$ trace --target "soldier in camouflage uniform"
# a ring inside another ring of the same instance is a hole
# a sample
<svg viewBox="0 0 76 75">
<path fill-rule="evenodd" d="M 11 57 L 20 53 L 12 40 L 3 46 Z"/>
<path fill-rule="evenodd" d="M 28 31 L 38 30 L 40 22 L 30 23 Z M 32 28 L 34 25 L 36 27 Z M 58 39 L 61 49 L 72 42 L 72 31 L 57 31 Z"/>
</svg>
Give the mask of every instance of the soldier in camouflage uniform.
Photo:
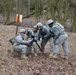
<svg viewBox="0 0 76 75">
<path fill-rule="evenodd" d="M 44 52 L 45 46 L 48 41 L 49 41 L 50 37 L 50 33 L 48 27 L 45 25 L 44 27 L 43 24 L 40 22 L 37 23 L 37 24 L 39 32 L 39 38 L 42 38 L 41 46 L 42 50 L 42 52 Z"/>
<path fill-rule="evenodd" d="M 25 40 L 24 39 L 25 31 L 26 33 L 25 29 L 20 29 L 19 33 L 14 39 L 14 44 L 13 45 L 14 51 L 16 51 L 21 57 L 26 58 L 25 53 L 26 55 L 27 46 L 28 44 L 29 46 L 32 40 L 27 41 Z"/>
<path fill-rule="evenodd" d="M 59 52 L 61 44 L 64 50 L 64 58 L 67 59 L 69 54 L 68 41 L 68 37 L 67 33 L 66 33 L 64 28 L 61 24 L 57 22 L 58 23 L 53 23 L 55 22 L 51 19 L 47 21 L 47 23 L 50 29 L 48 30 L 51 30 L 53 32 L 54 36 L 55 37 L 51 38 L 51 39 L 50 43 L 51 41 L 50 45 L 51 49 L 53 53 L 54 54 L 50 54 L 50 58 L 58 58 L 58 56 L 57 56 Z"/>
</svg>

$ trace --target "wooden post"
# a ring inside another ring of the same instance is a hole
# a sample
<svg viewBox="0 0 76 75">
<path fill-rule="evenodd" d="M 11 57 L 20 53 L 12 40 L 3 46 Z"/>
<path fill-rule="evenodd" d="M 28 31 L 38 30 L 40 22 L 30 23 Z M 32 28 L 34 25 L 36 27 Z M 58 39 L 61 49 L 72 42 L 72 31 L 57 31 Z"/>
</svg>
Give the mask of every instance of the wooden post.
<svg viewBox="0 0 76 75">
<path fill-rule="evenodd" d="M 15 36 L 16 36 L 18 32 L 18 28 L 19 16 L 17 13 L 16 16 L 15 20 L 17 24 L 16 29 L 16 31 Z"/>
</svg>

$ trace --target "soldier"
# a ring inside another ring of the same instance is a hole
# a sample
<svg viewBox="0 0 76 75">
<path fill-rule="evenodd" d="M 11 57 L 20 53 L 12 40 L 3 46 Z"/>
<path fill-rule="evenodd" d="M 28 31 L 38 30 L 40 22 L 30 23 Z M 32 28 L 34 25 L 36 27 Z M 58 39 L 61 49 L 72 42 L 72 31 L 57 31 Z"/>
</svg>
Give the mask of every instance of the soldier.
<svg viewBox="0 0 76 75">
<path fill-rule="evenodd" d="M 36 41 L 38 40 L 38 30 L 36 24 L 33 28 L 33 29 L 28 30 L 27 33 L 27 39 L 34 39 Z M 37 47 L 36 43 L 37 42 L 33 42 L 32 44 L 34 51 L 34 55 L 37 56 L 36 50 L 37 52 Z M 30 53 L 32 50 L 29 50 Z M 27 49 L 27 51 L 28 51 L 28 50 Z"/>
<path fill-rule="evenodd" d="M 33 35 L 36 42 L 34 42 L 33 42 L 32 46 L 33 44 L 34 54 L 36 57 L 37 55 L 37 44 L 36 43 L 38 40 L 38 34 L 39 34 L 37 25 L 36 24 L 33 28 Z"/>
<path fill-rule="evenodd" d="M 14 42 L 13 47 L 15 52 L 16 51 L 22 58 L 26 58 L 25 53 L 26 55 L 27 45 L 29 46 L 31 41 L 33 40 L 26 41 L 24 40 L 24 36 L 26 32 L 25 29 L 20 29 L 19 34 L 14 38 Z"/>
<path fill-rule="evenodd" d="M 40 22 L 37 23 L 37 24 L 39 32 L 39 38 L 42 38 L 41 46 L 42 50 L 43 53 L 44 51 L 44 49 L 47 42 L 49 41 L 50 37 L 50 33 L 48 27 L 45 25 L 44 27 L 43 24 Z"/>
<path fill-rule="evenodd" d="M 68 36 L 66 32 L 65 31 L 64 27 L 59 23 L 53 23 L 55 22 L 51 19 L 47 21 L 47 23 L 51 31 L 53 32 L 54 36 L 50 42 L 52 42 L 50 44 L 52 51 L 53 54 L 50 54 L 50 58 L 58 58 L 58 56 L 57 56 L 59 52 L 61 44 L 64 50 L 64 58 L 67 59 L 68 59 L 69 52 L 68 45 Z"/>
</svg>

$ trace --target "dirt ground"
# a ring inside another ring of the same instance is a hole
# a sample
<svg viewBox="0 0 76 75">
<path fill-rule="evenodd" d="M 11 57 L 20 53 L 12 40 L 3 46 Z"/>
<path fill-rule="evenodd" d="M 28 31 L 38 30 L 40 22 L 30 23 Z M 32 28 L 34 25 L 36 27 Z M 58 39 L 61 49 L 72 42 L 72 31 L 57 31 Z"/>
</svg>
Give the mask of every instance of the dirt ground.
<svg viewBox="0 0 76 75">
<path fill-rule="evenodd" d="M 69 36 L 69 45 L 70 53 L 69 60 L 65 60 L 59 57 L 59 59 L 57 60 L 53 59 L 49 59 L 48 57 L 49 53 L 48 53 L 50 50 L 49 42 L 47 43 L 45 51 L 45 54 L 38 53 L 38 55 L 36 58 L 35 56 L 29 57 L 26 60 L 18 58 L 19 57 L 14 57 L 12 53 L 12 46 L 9 42 L 9 39 L 13 37 L 14 35 L 15 37 L 15 34 L 16 26 L 8 26 L 0 25 L 0 75 L 76 75 L 76 35 L 75 33 L 71 33 L 67 32 Z M 61 47 L 60 54 L 63 55 L 63 53 L 64 53 L 62 48 Z M 19 27 L 20 30 L 20 28 L 24 28 L 28 29 L 25 27 Z"/>
</svg>

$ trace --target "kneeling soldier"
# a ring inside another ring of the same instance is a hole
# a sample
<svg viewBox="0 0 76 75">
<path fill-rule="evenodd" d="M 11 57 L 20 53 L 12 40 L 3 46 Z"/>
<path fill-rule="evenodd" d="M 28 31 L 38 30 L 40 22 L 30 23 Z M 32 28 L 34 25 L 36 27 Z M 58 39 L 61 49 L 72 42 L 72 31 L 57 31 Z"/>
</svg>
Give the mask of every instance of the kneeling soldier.
<svg viewBox="0 0 76 75">
<path fill-rule="evenodd" d="M 19 33 L 14 39 L 14 44 L 13 45 L 14 51 L 16 51 L 21 57 L 26 58 L 26 56 L 25 56 L 28 45 L 30 45 L 30 42 L 33 40 L 26 41 L 24 40 L 24 36 L 26 32 L 25 29 L 20 29 Z"/>
</svg>

